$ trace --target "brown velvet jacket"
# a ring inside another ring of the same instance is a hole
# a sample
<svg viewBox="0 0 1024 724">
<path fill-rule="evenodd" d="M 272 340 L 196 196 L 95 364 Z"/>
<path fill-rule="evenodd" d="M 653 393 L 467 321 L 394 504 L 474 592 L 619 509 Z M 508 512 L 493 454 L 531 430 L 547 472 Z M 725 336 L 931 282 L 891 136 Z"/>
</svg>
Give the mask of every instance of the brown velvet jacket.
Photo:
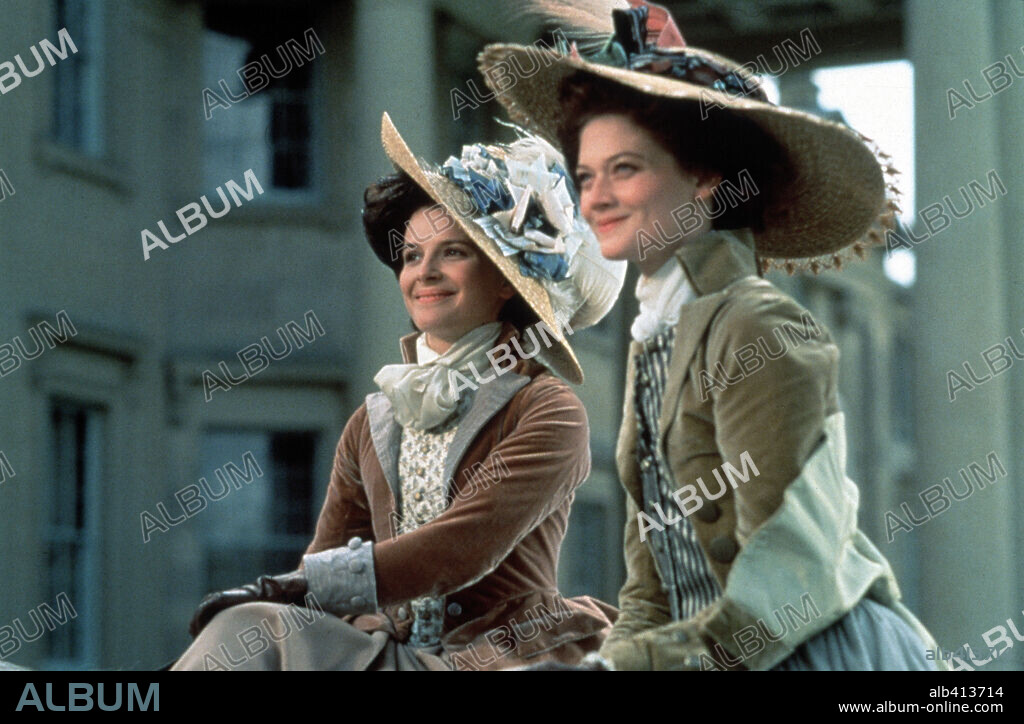
<svg viewBox="0 0 1024 724">
<path fill-rule="evenodd" d="M 444 469 L 451 505 L 433 521 L 415 530 L 396 535 L 399 506 L 398 453 L 402 431 L 383 392 L 373 393 L 348 421 L 337 447 L 329 489 L 308 554 L 344 545 L 354 535 L 373 541 L 379 613 L 345 618 L 363 631 L 386 631 L 400 641 L 408 640 L 412 622 L 405 607 L 410 600 L 424 595 L 446 595 L 442 646 L 454 669 L 499 669 L 550 659 L 571 663 L 598 649 L 616 616 L 615 608 L 589 597 L 564 599 L 557 590 L 557 562 L 576 488 L 586 480 L 590 470 L 589 428 L 584 406 L 568 386 L 533 360 L 519 360 L 515 368 L 479 386 L 452 442 Z M 401 339 L 405 361 L 415 360 L 415 334 Z M 497 344 L 508 342 L 516 329 L 506 323 Z"/>
</svg>

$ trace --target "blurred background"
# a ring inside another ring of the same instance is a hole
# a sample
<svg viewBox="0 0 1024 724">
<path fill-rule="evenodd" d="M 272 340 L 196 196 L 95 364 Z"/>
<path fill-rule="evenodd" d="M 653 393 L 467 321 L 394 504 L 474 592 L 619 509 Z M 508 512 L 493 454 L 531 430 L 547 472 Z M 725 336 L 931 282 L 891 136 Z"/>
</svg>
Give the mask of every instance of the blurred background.
<svg viewBox="0 0 1024 724">
<path fill-rule="evenodd" d="M 205 592 L 294 568 L 314 529 L 338 436 L 382 365 L 400 360 L 397 338 L 411 330 L 393 276 L 368 250 L 358 219 L 365 185 L 390 169 L 379 142 L 380 113 L 387 110 L 416 153 L 438 162 L 470 141 L 511 138 L 475 67 L 475 55 L 487 42 L 550 39 L 553 28 L 504 18 L 505 3 L 480 0 L 0 0 L 0 523 L 0 658 L 36 668 L 153 668 L 186 648 L 188 618 Z M 919 242 L 873 252 L 843 272 L 802 276 L 770 275 L 829 327 L 840 346 L 842 402 L 849 432 L 849 474 L 861 487 L 860 525 L 893 564 L 907 602 L 947 649 L 969 644 L 983 662 L 984 634 L 1001 625 L 1015 645 L 985 669 L 1024 669 L 1023 497 L 1018 482 L 1024 451 L 1024 366 L 987 365 L 981 352 L 1009 342 L 1024 351 L 1024 194 L 1024 2 L 1009 0 L 683 0 L 667 3 L 688 42 L 758 66 L 778 101 L 854 126 L 888 152 L 901 172 L 902 221 Z M 561 558 L 562 591 L 615 601 L 622 578 L 623 497 L 613 465 L 635 281 L 630 277 L 622 301 L 600 326 L 572 336 L 588 380 L 579 389 L 592 423 L 593 475 L 578 495 Z M 144 258 L 141 232 L 184 234 L 174 212 L 204 196 L 217 214 L 230 201 L 230 212 Z M 929 517 L 918 494 L 944 480 L 979 479 L 972 463 L 996 480 Z M 250 377 L 236 353 L 264 340 L 293 350 Z M 189 485 L 221 497 L 185 516 Z M 53 627 L 40 606 L 59 607 L 62 594 L 75 613 Z M 923 223 L 951 201 L 958 214 L 944 230 Z M 229 179 L 245 192 L 249 170 L 263 193 L 232 194 Z M 211 390 L 210 370 L 223 380 L 222 361 L 235 381 Z M 969 382 L 950 402 L 950 370 Z M 62 27 L 78 49 L 60 59 Z"/>
</svg>

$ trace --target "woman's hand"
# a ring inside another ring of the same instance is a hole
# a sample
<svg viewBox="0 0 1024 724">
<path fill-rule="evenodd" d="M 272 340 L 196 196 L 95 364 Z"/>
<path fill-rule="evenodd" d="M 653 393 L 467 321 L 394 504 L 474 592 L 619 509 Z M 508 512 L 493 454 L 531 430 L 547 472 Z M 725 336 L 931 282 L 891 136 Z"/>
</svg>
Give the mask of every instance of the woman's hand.
<svg viewBox="0 0 1024 724">
<path fill-rule="evenodd" d="M 294 571 L 289 573 L 276 576 L 260 576 L 255 583 L 228 590 L 209 594 L 203 599 L 190 622 L 189 629 L 191 635 L 195 638 L 216 614 L 235 605 L 253 602 L 268 602 L 286 604 L 302 603 L 307 592 L 307 583 L 305 575 L 302 571 Z"/>
</svg>

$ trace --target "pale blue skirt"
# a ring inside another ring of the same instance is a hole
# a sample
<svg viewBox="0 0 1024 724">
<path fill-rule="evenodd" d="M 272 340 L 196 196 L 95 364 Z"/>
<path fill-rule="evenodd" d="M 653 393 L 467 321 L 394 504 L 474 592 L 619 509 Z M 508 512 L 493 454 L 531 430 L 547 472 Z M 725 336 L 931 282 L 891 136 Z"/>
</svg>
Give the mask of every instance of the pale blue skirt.
<svg viewBox="0 0 1024 724">
<path fill-rule="evenodd" d="M 930 671 L 939 670 L 935 660 L 926 659 L 926 646 L 910 626 L 892 610 L 872 600 L 864 598 L 847 614 L 831 626 L 799 646 L 792 655 L 772 669 L 778 671 L 880 671 L 911 670 Z"/>
</svg>

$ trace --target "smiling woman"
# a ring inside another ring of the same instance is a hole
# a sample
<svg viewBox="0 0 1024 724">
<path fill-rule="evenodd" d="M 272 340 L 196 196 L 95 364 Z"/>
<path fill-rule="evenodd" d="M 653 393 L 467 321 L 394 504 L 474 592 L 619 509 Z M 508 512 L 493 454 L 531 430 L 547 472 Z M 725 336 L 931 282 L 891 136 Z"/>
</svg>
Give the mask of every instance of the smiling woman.
<svg viewBox="0 0 1024 724">
<path fill-rule="evenodd" d="M 426 345 L 441 355 L 467 332 L 488 322 L 496 321 L 501 308 L 516 292 L 484 254 L 478 250 L 461 229 L 452 223 L 444 230 L 436 233 L 426 215 L 427 208 L 420 208 L 409 220 L 409 235 L 422 240 L 408 245 L 402 254 L 403 266 L 398 278 L 405 304 L 415 326 L 424 333 Z"/>
<path fill-rule="evenodd" d="M 365 194 L 364 225 L 372 249 L 396 274 L 399 290 L 417 332 L 401 339 L 404 363 L 384 365 L 374 379 L 380 388 L 353 414 L 339 440 L 332 477 L 314 537 L 297 571 L 208 596 L 191 622 L 195 640 L 175 669 L 222 668 L 228 650 L 240 667 L 266 669 L 457 669 L 469 655 L 478 667 L 496 669 L 549 660 L 573 664 L 600 647 L 617 611 L 590 597 L 563 598 L 558 591 L 558 555 L 575 492 L 590 472 L 589 429 L 583 405 L 563 379 L 582 382 L 582 371 L 565 336 L 598 322 L 613 305 L 624 279 L 625 263 L 605 260 L 580 215 L 561 156 L 546 142 L 528 135 L 509 145 L 469 145 L 439 168 L 419 163 L 385 114 L 381 140 L 398 173 L 369 186 Z M 262 634 L 258 624 L 291 603 L 316 607 L 331 613 L 294 632 Z M 497 348 L 508 365 L 485 385 L 453 385 L 452 380 L 485 366 Z M 559 612 L 552 625 L 530 637 L 510 638 L 506 632 L 538 610 Z M 524 355 L 519 341 L 534 322 L 554 339 Z M 491 485 L 479 486 L 481 470 L 501 471 Z"/>
<path fill-rule="evenodd" d="M 922 653 L 934 640 L 902 603 L 894 575 L 886 559 L 856 526 L 858 490 L 845 474 L 846 431 L 838 396 L 838 350 L 826 329 L 773 356 L 755 344 L 776 330 L 813 317 L 762 276 L 772 266 L 817 273 L 865 255 L 893 223 L 892 166 L 852 129 L 793 109 L 774 106 L 747 67 L 687 43 L 666 8 L 641 0 L 587 4 L 606 7 L 608 14 L 570 12 L 576 5 L 554 0 L 536 0 L 553 25 L 565 20 L 589 44 L 546 55 L 544 67 L 498 96 L 514 118 L 549 138 L 558 138 L 580 182 L 582 214 L 594 228 L 605 256 L 632 261 L 642 274 L 636 291 L 641 311 L 634 322 L 617 462 L 626 497 L 625 562 L 628 576 L 618 599 L 622 612 L 600 653 L 616 669 L 932 670 Z M 779 606 L 806 596 L 822 614 L 812 626 L 772 632 L 765 623 Z M 745 456 L 760 474 L 748 484 L 705 487 L 722 464 Z M 491 45 L 479 56 L 483 74 L 528 52 L 525 46 Z M 684 231 L 646 255 L 643 238 L 664 239 L 683 208 L 705 212 Z M 671 504 L 695 503 L 665 526 L 652 524 Z M 732 190 L 744 180 L 738 204 Z"/>
<path fill-rule="evenodd" d="M 498 314 L 487 321 L 508 322 L 521 331 L 538 321 L 538 317 L 508 283 L 487 256 L 478 249 L 444 206 L 435 201 L 403 171 L 379 180 L 366 189 L 363 221 L 366 235 L 379 259 L 393 270 L 398 277 L 403 299 L 415 330 L 430 333 L 421 323 L 437 315 L 429 314 L 418 322 L 417 317 L 429 308 L 427 304 L 414 305 L 414 298 L 406 293 L 403 278 L 414 283 L 413 270 L 426 277 L 418 281 L 419 288 L 443 293 L 452 291 L 447 286 L 452 280 L 439 283 L 438 269 L 420 263 L 434 244 L 454 244 L 456 249 L 440 257 L 440 261 L 456 259 L 477 260 L 474 264 L 443 265 L 446 270 L 459 269 L 460 276 L 467 274 L 478 276 L 474 283 L 459 285 L 465 294 L 477 298 L 498 295 L 505 301 L 498 304 Z M 474 316 L 478 316 L 477 304 L 467 304 L 465 295 L 456 303 L 460 310 Z M 476 207 L 467 199 L 462 209 L 472 215 Z M 439 352 L 444 351 L 432 343 L 431 348 Z"/>
</svg>

